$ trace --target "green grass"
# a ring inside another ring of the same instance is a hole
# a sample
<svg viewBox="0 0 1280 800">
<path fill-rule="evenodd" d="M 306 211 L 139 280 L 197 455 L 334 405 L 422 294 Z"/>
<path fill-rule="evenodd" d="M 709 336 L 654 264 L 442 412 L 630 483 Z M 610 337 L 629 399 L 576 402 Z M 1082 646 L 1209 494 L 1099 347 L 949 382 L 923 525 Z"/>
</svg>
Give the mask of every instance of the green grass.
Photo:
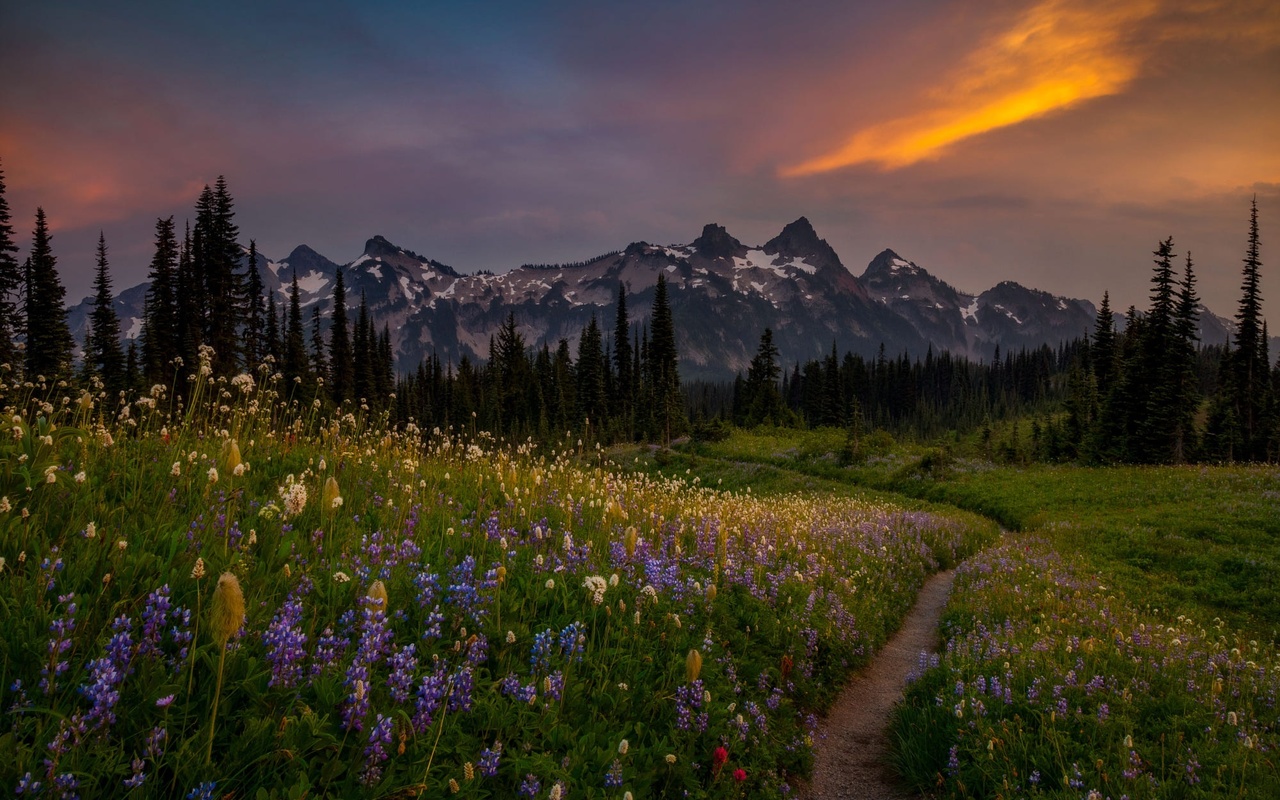
<svg viewBox="0 0 1280 800">
<path fill-rule="evenodd" d="M 722 443 L 687 445 L 696 473 L 736 472 L 745 484 L 755 477 L 746 465 L 767 466 L 778 472 L 760 469 L 763 489 L 815 479 L 817 487 L 864 487 L 958 508 L 988 517 L 1008 529 L 1040 533 L 1065 552 L 1078 553 L 1147 605 L 1208 619 L 1219 617 L 1257 637 L 1275 640 L 1280 626 L 1280 466 L 1091 467 L 1064 465 L 998 466 L 976 459 L 955 459 L 943 448 L 904 444 L 870 454 L 858 464 L 842 467 L 837 459 L 844 433 L 833 430 L 807 431 L 759 430 L 739 431 Z"/>
</svg>

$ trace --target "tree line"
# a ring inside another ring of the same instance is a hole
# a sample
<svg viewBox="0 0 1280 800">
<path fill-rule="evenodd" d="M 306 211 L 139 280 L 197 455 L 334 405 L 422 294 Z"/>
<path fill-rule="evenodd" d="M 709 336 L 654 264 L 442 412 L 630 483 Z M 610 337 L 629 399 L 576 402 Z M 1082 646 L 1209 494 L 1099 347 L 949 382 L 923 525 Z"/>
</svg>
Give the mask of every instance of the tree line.
<svg viewBox="0 0 1280 800">
<path fill-rule="evenodd" d="M 205 347 L 212 348 L 214 375 L 253 371 L 263 364 L 283 377 L 287 397 L 386 416 L 395 423 L 483 430 L 514 438 L 577 433 L 598 441 L 637 439 L 669 441 L 686 427 L 674 327 L 664 276 L 659 277 L 649 326 L 629 322 L 625 287 L 620 284 L 612 333 L 607 336 L 593 315 L 573 352 L 567 339 L 537 350 L 528 346 L 512 314 L 491 339 L 489 358 L 478 363 L 464 356 L 456 366 L 433 355 L 407 374 L 398 375 L 388 325 L 377 330 L 364 294 L 351 321 L 343 271 L 338 269 L 331 296 L 332 318 L 324 326 L 318 302 L 313 306 L 308 325 L 304 323 L 296 274 L 292 274 L 287 301 L 278 302 L 262 283 L 255 240 L 241 246 L 232 197 L 223 176 L 202 191 L 180 240 L 173 216 L 157 219 L 140 335 L 122 351 L 120 322 L 114 309 L 106 236 L 100 234 L 89 325 L 79 370 L 73 370 L 74 342 L 68 326 L 65 300 L 44 209 L 38 209 L 30 254 L 20 268 L 0 170 L 0 360 L 27 379 L 99 381 L 108 393 L 139 391 L 153 384 L 171 385 L 181 394 Z"/>
<path fill-rule="evenodd" d="M 849 352 L 840 360 L 834 346 L 830 355 L 783 371 L 768 328 L 745 376 L 739 374 L 730 391 L 709 384 L 690 388 L 695 417 L 721 417 L 747 427 L 763 424 L 846 427 L 854 431 L 880 429 L 926 438 L 979 429 L 988 453 L 1012 458 L 1095 463 L 1184 463 L 1196 461 L 1280 461 L 1280 361 L 1271 366 L 1260 288 L 1260 245 L 1256 199 L 1252 204 L 1236 329 L 1229 345 L 1205 347 L 1199 343 L 1199 304 L 1194 263 L 1189 251 L 1178 271 L 1172 236 L 1158 243 L 1154 256 L 1149 308 L 1129 307 L 1120 330 L 1105 292 L 1091 334 L 1053 348 L 1047 346 L 996 356 L 987 364 L 930 350 L 924 359 L 886 358 L 884 349 L 871 361 Z M 992 422 L 1007 421 L 1008 437 L 1003 443 L 992 442 Z M 1022 423 L 1030 418 L 1025 438 Z"/>
</svg>

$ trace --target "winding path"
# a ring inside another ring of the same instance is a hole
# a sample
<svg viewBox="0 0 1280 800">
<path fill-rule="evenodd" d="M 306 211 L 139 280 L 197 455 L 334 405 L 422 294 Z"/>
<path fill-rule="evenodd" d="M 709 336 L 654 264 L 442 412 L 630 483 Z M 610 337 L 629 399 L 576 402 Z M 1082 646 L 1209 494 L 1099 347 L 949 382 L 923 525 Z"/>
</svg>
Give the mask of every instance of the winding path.
<svg viewBox="0 0 1280 800">
<path fill-rule="evenodd" d="M 933 652 L 938 646 L 938 625 L 955 577 L 955 570 L 935 574 L 926 581 L 903 624 L 867 667 L 852 677 L 835 702 L 821 727 L 822 738 L 817 743 L 812 784 L 801 796 L 810 800 L 883 800 L 914 797 L 898 785 L 888 763 L 889 748 L 887 739 L 890 711 L 903 692 L 907 675 L 917 663 L 921 651 Z"/>
</svg>

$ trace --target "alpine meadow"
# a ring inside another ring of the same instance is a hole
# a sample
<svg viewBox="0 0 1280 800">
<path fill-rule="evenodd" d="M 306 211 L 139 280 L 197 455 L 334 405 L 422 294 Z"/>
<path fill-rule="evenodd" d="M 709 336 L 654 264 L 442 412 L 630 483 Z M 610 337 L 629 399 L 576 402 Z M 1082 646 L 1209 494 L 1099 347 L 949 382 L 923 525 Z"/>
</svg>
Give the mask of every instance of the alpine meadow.
<svg viewBox="0 0 1280 800">
<path fill-rule="evenodd" d="M 19 4 L 0 13 L 0 598 L 0 793 L 19 798 L 709 800 L 1205 800 L 1280 797 L 1280 338 L 1268 327 L 1280 289 L 1271 253 L 1280 193 L 1280 5 L 1262 0 L 765 3 L 413 3 L 397 0 L 173 5 Z"/>
</svg>

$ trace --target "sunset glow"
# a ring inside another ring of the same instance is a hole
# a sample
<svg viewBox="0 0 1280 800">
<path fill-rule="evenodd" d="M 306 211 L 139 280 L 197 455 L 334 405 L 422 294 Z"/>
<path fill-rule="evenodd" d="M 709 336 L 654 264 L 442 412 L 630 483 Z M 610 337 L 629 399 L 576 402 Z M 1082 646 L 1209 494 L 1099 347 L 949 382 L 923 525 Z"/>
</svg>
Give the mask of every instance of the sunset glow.
<svg viewBox="0 0 1280 800">
<path fill-rule="evenodd" d="M 311 13 L 230 0 L 209 15 L 180 5 L 156 13 L 72 0 L 14 6 L 0 29 L 0 156 L 16 230 L 28 237 L 37 205 L 48 214 L 69 298 L 89 293 L 99 230 L 110 244 L 118 286 L 145 278 L 156 216 L 184 223 L 202 186 L 224 174 L 237 199 L 242 233 L 275 259 L 303 243 L 340 262 L 356 256 L 363 241 L 378 233 L 459 269 L 505 271 L 521 263 L 571 262 L 636 241 L 686 243 L 713 220 L 747 243 L 768 241 L 780 221 L 807 215 L 857 275 L 881 248 L 892 247 L 966 289 L 1009 278 L 1072 296 L 1139 302 L 1147 295 L 1140 264 L 1154 242 L 1175 232 L 1204 266 L 1203 294 L 1212 307 L 1231 308 L 1244 210 L 1256 194 L 1265 218 L 1280 196 L 1280 4 L 1264 0 L 1004 0 L 998 3 L 940 0 L 895 4 L 592 4 L 569 0 L 541 10 L 501 0 L 486 12 L 391 0 L 358 5 L 339 0 Z"/>
<path fill-rule="evenodd" d="M 781 170 L 784 176 L 795 177 L 825 172 L 863 163 L 874 163 L 885 169 L 895 169 L 941 155 L 947 147 L 983 133 L 1009 126 L 1123 90 L 1139 74 L 1140 58 L 1122 49 L 1123 25 L 1154 14 L 1157 6 L 1151 2 L 1126 4 L 1122 11 L 1101 11 L 1050 0 L 1030 9 L 1016 24 L 972 53 L 947 81 L 930 89 L 923 104 L 929 107 L 917 115 L 876 124 L 859 131 L 835 151 Z"/>
</svg>

